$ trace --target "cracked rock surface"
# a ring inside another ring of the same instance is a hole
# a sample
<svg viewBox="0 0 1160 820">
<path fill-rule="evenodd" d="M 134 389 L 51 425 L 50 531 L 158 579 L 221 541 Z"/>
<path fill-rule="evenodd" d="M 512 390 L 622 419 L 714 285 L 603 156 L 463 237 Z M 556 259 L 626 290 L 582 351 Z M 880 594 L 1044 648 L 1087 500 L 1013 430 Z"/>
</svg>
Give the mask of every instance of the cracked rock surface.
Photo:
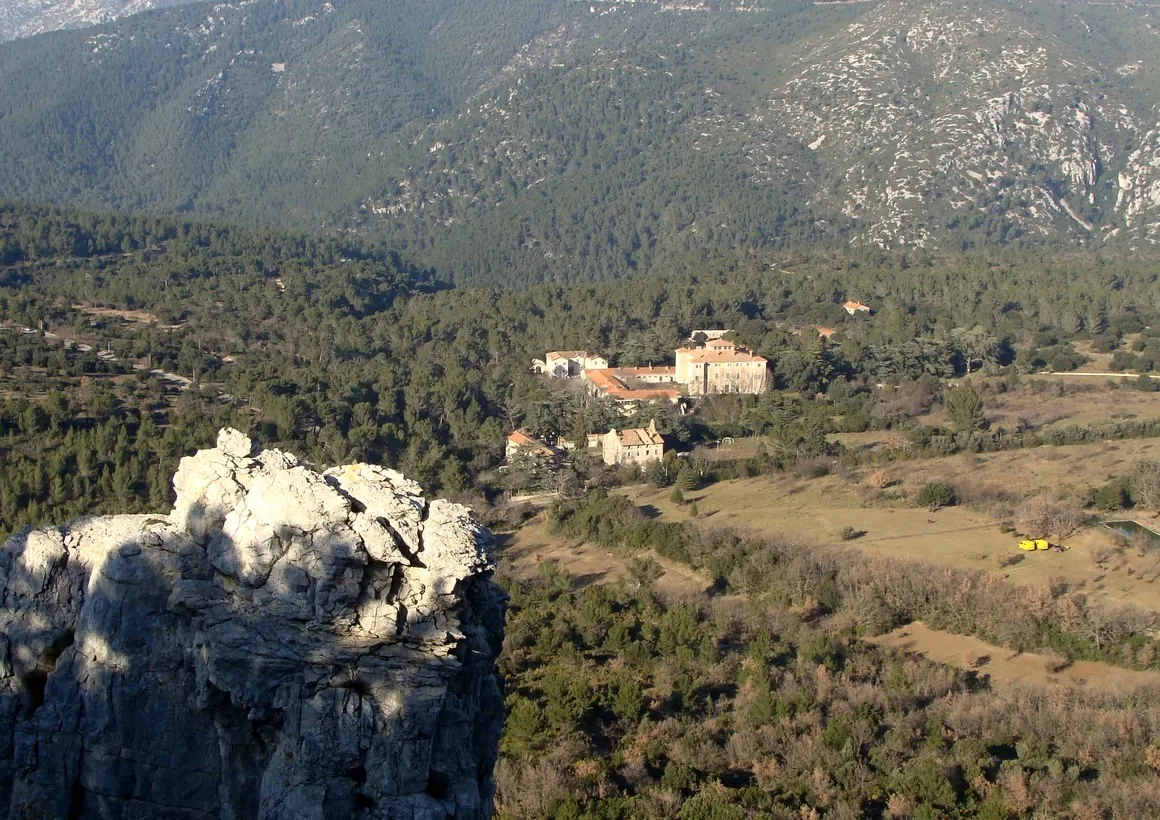
<svg viewBox="0 0 1160 820">
<path fill-rule="evenodd" d="M 494 663 L 502 642 L 504 597 L 492 580 L 492 537 L 463 506 L 424 498 L 418 485 L 383 467 L 357 463 L 321 473 L 281 450 L 256 451 L 244 433 L 222 430 L 216 448 L 183 459 L 174 480 L 177 500 L 170 516 L 131 515 L 91 518 L 17 535 L 0 548 L 0 816 L 135 818 L 475 818 L 491 816 L 492 774 L 503 717 L 503 699 Z"/>
</svg>

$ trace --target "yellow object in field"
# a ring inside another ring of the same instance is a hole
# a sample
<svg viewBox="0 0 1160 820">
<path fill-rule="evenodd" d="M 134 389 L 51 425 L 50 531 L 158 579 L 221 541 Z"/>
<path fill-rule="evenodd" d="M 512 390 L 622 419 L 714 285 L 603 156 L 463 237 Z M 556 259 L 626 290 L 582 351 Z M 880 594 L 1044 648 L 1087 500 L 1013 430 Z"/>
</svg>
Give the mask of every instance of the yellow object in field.
<svg viewBox="0 0 1160 820">
<path fill-rule="evenodd" d="M 1045 539 L 1024 539 L 1019 542 L 1019 548 L 1024 551 L 1046 550 L 1050 549 L 1050 543 Z"/>
</svg>

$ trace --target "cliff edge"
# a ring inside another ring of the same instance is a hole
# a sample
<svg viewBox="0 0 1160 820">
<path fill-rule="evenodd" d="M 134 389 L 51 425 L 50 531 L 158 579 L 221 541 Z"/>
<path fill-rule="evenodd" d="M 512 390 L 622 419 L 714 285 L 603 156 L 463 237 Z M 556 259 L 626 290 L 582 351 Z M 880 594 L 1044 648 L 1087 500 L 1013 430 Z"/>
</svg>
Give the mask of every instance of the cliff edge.
<svg viewBox="0 0 1160 820">
<path fill-rule="evenodd" d="M 492 771 L 504 714 L 495 661 L 502 642 L 504 598 L 492 581 L 492 537 L 463 506 L 424 498 L 418 485 L 385 468 L 360 463 L 320 472 L 279 450 L 256 451 L 247 436 L 228 428 L 219 433 L 217 447 L 183 459 L 175 477 L 176 505 L 170 516 L 133 515 L 91 518 L 15 536 L 0 548 L 0 813 L 7 817 L 197 818 L 474 818 L 491 816 Z"/>
</svg>

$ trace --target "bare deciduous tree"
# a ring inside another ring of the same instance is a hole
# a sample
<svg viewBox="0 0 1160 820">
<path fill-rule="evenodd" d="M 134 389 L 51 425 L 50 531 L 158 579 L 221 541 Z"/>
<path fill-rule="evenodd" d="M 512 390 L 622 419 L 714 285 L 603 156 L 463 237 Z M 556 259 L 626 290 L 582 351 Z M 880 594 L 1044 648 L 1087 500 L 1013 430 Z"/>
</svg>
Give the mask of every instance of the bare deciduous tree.
<svg viewBox="0 0 1160 820">
<path fill-rule="evenodd" d="M 1024 503 L 1015 511 L 1014 522 L 1017 530 L 1027 537 L 1036 538 L 1053 536 L 1061 541 L 1073 535 L 1086 521 L 1086 515 L 1078 505 L 1068 502 L 1053 503 L 1042 497 L 1036 497 Z"/>
<path fill-rule="evenodd" d="M 1137 462 L 1131 481 L 1134 499 L 1140 505 L 1155 510 L 1160 509 L 1160 461 L 1151 461 L 1144 460 Z"/>
<path fill-rule="evenodd" d="M 1033 538 L 1040 537 L 1047 534 L 1051 528 L 1050 504 L 1045 498 L 1035 497 L 1022 504 L 1016 511 L 1014 517 L 1014 525 L 1021 534 Z"/>
</svg>

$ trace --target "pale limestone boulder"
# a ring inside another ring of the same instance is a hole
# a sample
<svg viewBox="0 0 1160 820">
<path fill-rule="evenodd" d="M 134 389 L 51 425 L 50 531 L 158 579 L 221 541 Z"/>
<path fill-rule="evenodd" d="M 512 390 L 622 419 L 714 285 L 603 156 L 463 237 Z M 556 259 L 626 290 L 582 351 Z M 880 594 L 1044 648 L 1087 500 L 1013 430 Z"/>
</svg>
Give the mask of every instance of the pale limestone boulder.
<svg viewBox="0 0 1160 820">
<path fill-rule="evenodd" d="M 170 516 L 115 516 L 80 520 L 63 529 L 41 529 L 12 538 L 0 551 L 0 816 L 136 818 L 480 818 L 490 816 L 492 773 L 504 710 L 494 662 L 502 641 L 503 596 L 489 579 L 494 566 L 491 535 L 462 507 L 442 501 L 427 502 L 417 484 L 374 465 L 353 465 L 320 473 L 280 450 L 257 452 L 244 434 L 223 429 L 217 447 L 184 459 L 173 482 L 178 496 Z"/>
</svg>

